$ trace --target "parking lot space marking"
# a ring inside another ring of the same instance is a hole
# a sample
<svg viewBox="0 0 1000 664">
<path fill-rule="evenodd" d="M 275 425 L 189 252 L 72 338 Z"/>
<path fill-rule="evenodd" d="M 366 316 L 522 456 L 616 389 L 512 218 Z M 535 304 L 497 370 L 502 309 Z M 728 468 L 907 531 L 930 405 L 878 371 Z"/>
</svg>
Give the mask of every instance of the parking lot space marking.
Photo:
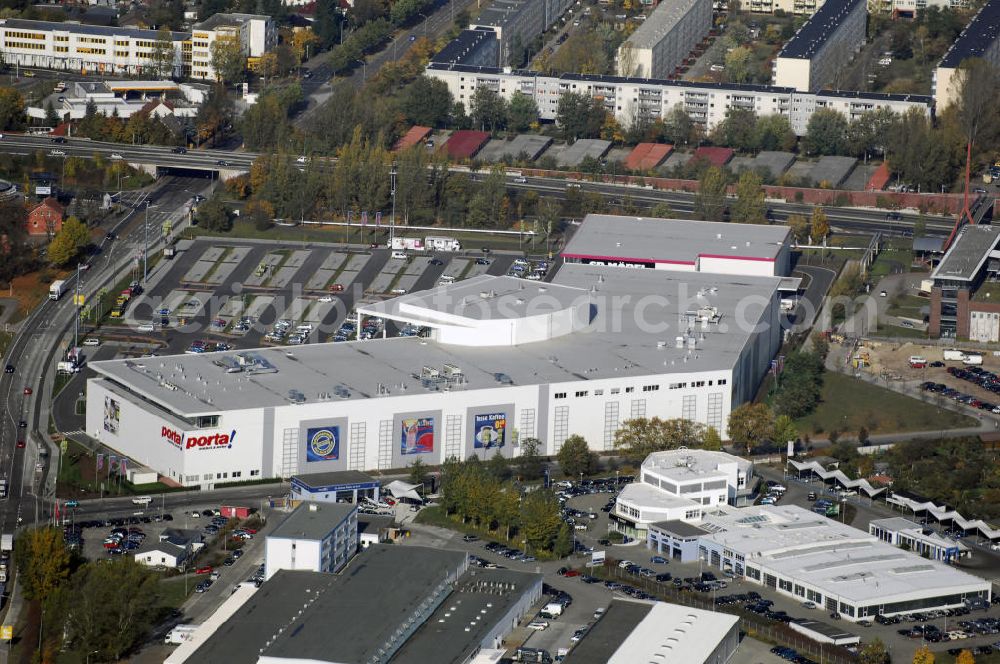
<svg viewBox="0 0 1000 664">
<path fill-rule="evenodd" d="M 234 270 L 238 267 L 239 263 L 235 263 L 224 260 L 216 263 L 213 270 L 207 276 L 203 278 L 203 282 L 208 284 L 217 286 L 224 283 L 229 280 Z"/>
<path fill-rule="evenodd" d="M 407 293 L 411 292 L 419 279 L 420 275 L 418 274 L 404 274 L 401 275 L 392 289 L 395 293 L 402 294 L 401 291 L 405 291 Z"/>
<path fill-rule="evenodd" d="M 423 256 L 419 256 L 411 259 L 405 267 L 405 274 L 410 275 L 416 275 L 418 278 L 428 268 L 432 259 L 431 257 Z"/>
<path fill-rule="evenodd" d="M 253 248 L 248 246 L 235 246 L 230 248 L 230 252 L 223 257 L 223 261 L 229 263 L 240 263 L 249 255 Z"/>
<path fill-rule="evenodd" d="M 256 287 L 261 287 L 265 285 L 279 265 L 281 265 L 286 256 L 284 252 L 272 251 L 265 255 L 245 281 L 245 286 Z"/>
<path fill-rule="evenodd" d="M 403 270 L 403 266 L 390 264 L 387 264 L 385 268 L 376 276 L 368 290 L 374 293 L 384 293 L 388 292 L 396 278 Z"/>
<path fill-rule="evenodd" d="M 317 325 L 322 322 L 335 307 L 335 303 L 331 302 L 322 302 L 316 301 L 308 309 L 302 317 L 303 322 L 310 323 Z"/>
</svg>

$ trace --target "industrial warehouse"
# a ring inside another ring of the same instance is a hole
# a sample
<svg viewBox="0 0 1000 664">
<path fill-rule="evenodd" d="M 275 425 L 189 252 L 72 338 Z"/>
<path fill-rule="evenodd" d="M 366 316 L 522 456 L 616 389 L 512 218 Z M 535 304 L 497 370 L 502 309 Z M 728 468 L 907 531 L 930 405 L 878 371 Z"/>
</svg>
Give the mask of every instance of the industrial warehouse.
<svg viewBox="0 0 1000 664">
<path fill-rule="evenodd" d="M 550 283 L 487 275 L 359 307 L 358 317 L 375 317 L 429 330 L 428 335 L 301 346 L 94 362 L 87 392 L 87 432 L 104 444 L 180 485 L 209 487 L 217 483 L 309 473 L 405 468 L 417 459 L 433 466 L 451 457 L 518 455 L 524 439 L 539 440 L 539 454 L 554 455 L 569 435 L 582 435 L 594 450 L 609 450 L 622 421 L 637 417 L 688 418 L 724 431 L 730 410 L 751 399 L 781 342 L 779 291 L 787 265 L 787 228 L 597 216 L 586 218 L 580 230 L 577 256 L 602 256 L 563 265 Z M 657 269 L 623 269 L 617 257 L 651 260 Z M 610 225 L 619 226 L 618 239 L 599 246 Z"/>
</svg>

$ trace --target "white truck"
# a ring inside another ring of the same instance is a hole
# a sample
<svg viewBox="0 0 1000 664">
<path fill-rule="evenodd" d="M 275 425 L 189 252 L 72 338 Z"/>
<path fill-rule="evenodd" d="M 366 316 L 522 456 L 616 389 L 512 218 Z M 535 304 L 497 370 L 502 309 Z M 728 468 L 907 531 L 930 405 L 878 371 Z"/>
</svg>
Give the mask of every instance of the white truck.
<svg viewBox="0 0 1000 664">
<path fill-rule="evenodd" d="M 460 242 L 455 238 L 436 236 L 427 236 L 425 239 L 425 248 L 429 250 L 444 251 L 461 251 L 462 248 Z"/>
<path fill-rule="evenodd" d="M 7 533 L 0 535 L 0 551 L 5 552 L 12 552 L 14 544 L 14 537 L 13 533 Z"/>
<path fill-rule="evenodd" d="M 75 362 L 67 361 L 61 361 L 57 363 L 57 373 L 64 374 L 74 374 L 78 372 L 79 368 Z"/>
<path fill-rule="evenodd" d="M 963 361 L 965 358 L 965 352 L 957 349 L 945 349 L 943 353 L 943 359 L 946 361 Z"/>
<path fill-rule="evenodd" d="M 983 365 L 983 358 L 981 354 L 977 353 L 966 353 L 962 361 L 966 365 Z"/>
<path fill-rule="evenodd" d="M 6 498 L 8 494 L 8 481 L 5 479 L 0 479 L 0 499 Z M 7 535 L 2 536 L 7 538 Z"/>
<path fill-rule="evenodd" d="M 422 238 L 393 237 L 389 248 L 395 250 L 422 250 L 425 248 Z"/>
<path fill-rule="evenodd" d="M 539 612 L 539 616 L 550 619 L 558 618 L 563 612 L 565 607 L 562 603 L 556 602 L 550 602 L 545 605 L 543 609 Z"/>
<path fill-rule="evenodd" d="M 49 295 L 49 299 L 54 300 L 58 300 L 65 291 L 65 280 L 57 280 L 50 283 Z"/>
</svg>

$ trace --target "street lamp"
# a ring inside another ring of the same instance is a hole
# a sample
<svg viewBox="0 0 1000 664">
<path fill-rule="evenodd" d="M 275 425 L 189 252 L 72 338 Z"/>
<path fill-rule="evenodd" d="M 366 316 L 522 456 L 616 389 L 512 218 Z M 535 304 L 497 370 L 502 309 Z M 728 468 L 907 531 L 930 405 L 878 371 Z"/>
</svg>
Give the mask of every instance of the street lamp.
<svg viewBox="0 0 1000 664">
<path fill-rule="evenodd" d="M 358 59 L 354 61 L 363 64 L 363 82 L 366 82 L 366 78 L 367 66 L 366 60 Z"/>
</svg>

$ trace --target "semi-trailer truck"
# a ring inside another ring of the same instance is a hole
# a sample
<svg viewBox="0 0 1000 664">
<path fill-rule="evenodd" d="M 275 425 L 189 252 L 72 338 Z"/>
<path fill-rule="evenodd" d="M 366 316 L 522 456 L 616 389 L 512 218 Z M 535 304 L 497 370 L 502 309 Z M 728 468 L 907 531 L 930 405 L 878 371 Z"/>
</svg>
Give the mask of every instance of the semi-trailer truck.
<svg viewBox="0 0 1000 664">
<path fill-rule="evenodd" d="M 52 300 L 58 300 L 64 292 L 65 286 L 65 280 L 56 280 L 51 283 L 49 293 L 49 298 Z"/>
</svg>

